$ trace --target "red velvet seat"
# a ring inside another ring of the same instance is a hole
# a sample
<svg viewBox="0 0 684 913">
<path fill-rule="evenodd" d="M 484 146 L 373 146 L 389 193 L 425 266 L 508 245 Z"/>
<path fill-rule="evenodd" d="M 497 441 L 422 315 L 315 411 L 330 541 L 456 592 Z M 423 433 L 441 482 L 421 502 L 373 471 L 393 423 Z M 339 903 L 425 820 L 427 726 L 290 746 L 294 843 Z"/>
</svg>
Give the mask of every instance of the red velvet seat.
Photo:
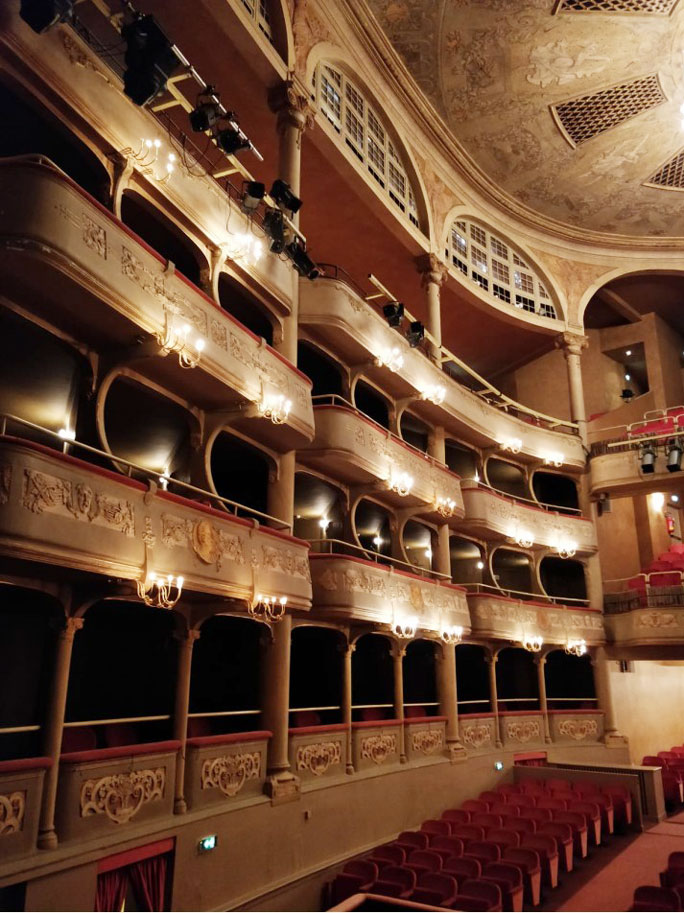
<svg viewBox="0 0 684 913">
<path fill-rule="evenodd" d="M 483 840 L 485 835 L 484 832 L 484 828 L 470 824 L 468 825 L 461 825 L 452 829 L 452 835 L 462 840 L 466 849 L 469 842 L 473 840 Z"/>
<path fill-rule="evenodd" d="M 103 736 L 106 747 L 120 747 L 138 744 L 139 740 L 137 734 L 135 725 L 130 723 L 120 723 L 118 724 L 108 724 L 103 727 Z"/>
<path fill-rule="evenodd" d="M 551 836 L 555 839 L 563 870 L 568 873 L 572 871 L 574 866 L 573 835 L 572 829 L 569 825 L 552 821 L 541 824 L 537 833 L 541 835 Z"/>
<path fill-rule="evenodd" d="M 505 803 L 502 798 L 502 801 L 492 804 L 489 814 L 501 816 L 502 817 L 516 814 L 518 810 L 518 806 L 512 806 Z"/>
<path fill-rule="evenodd" d="M 528 902 L 534 906 L 538 906 L 540 902 L 541 888 L 541 867 L 539 855 L 536 851 L 528 848 L 513 848 L 506 851 L 502 858 L 503 862 L 512 864 L 520 868 L 523 874 L 524 891 Z"/>
<path fill-rule="evenodd" d="M 524 838 L 521 843 L 521 848 L 534 850 L 539 856 L 544 884 L 553 889 L 558 885 L 558 874 L 559 856 L 556 842 L 554 838 L 547 835 L 536 834 Z"/>
<path fill-rule="evenodd" d="M 505 783 L 499 785 L 496 791 L 500 794 L 504 795 L 517 794 L 521 793 L 520 784 L 512 783 Z"/>
<path fill-rule="evenodd" d="M 487 841 L 498 845 L 502 854 L 509 848 L 520 846 L 520 835 L 513 831 L 502 828 L 497 829 L 490 829 L 487 834 Z"/>
<path fill-rule="evenodd" d="M 614 808 L 612 798 L 602 793 L 598 792 L 593 794 L 583 794 L 583 798 L 599 806 L 601 813 L 602 833 L 614 834 Z"/>
<path fill-rule="evenodd" d="M 470 911 L 488 911 L 491 909 L 486 901 L 464 895 L 458 894 L 454 900 L 452 907 L 453 910 L 464 911 L 467 913 Z M 501 910 L 501 907 L 495 909 Z"/>
<path fill-rule="evenodd" d="M 569 780 L 561 778 L 551 778 L 546 781 L 547 787 L 550 791 L 561 790 L 566 791 L 572 789 L 572 784 Z"/>
<path fill-rule="evenodd" d="M 213 735 L 213 729 L 211 719 L 204 717 L 192 717 L 188 719 L 187 736 L 189 738 L 196 738 L 207 737 Z"/>
<path fill-rule="evenodd" d="M 412 869 L 401 866 L 396 866 L 392 865 L 385 868 L 381 871 L 379 880 L 374 884 L 374 893 L 408 899 L 416 887 L 417 879 L 416 873 Z"/>
<path fill-rule="evenodd" d="M 469 824 L 472 813 L 469 811 L 462 809 L 448 809 L 442 813 L 442 818 L 448 821 L 458 824 Z"/>
<path fill-rule="evenodd" d="M 489 864 L 483 868 L 482 879 L 497 884 L 501 891 L 504 907 L 514 913 L 521 913 L 523 904 L 523 879 L 520 869 L 512 865 L 498 862 Z"/>
<path fill-rule="evenodd" d="M 369 891 L 379 876 L 379 870 L 377 864 L 369 860 L 362 859 L 352 860 L 346 863 L 343 869 L 343 874 L 352 875 L 362 879 L 362 884 L 361 891 Z"/>
<path fill-rule="evenodd" d="M 429 838 L 427 833 L 420 831 L 404 831 L 392 842 L 406 849 L 407 854 L 416 849 L 426 849 L 429 844 Z"/>
<path fill-rule="evenodd" d="M 491 813 L 480 813 L 474 814 L 471 820 L 471 824 L 485 828 L 485 830 L 489 828 L 500 828 L 502 825 L 502 815 Z"/>
<path fill-rule="evenodd" d="M 375 848 L 370 855 L 369 860 L 377 864 L 381 872 L 386 866 L 400 866 L 404 864 L 407 855 L 405 849 L 394 843 L 388 843 Z"/>
<path fill-rule="evenodd" d="M 626 827 L 630 826 L 632 822 L 632 797 L 630 792 L 625 786 L 618 784 L 603 787 L 602 792 L 612 798 L 615 812 L 615 821 Z"/>
<path fill-rule="evenodd" d="M 464 856 L 467 857 L 477 859 L 483 867 L 487 863 L 499 861 L 501 857 L 501 851 L 498 845 L 489 841 L 472 841 L 464 851 Z"/>
<path fill-rule="evenodd" d="M 489 804 L 489 808 L 491 809 L 491 805 L 500 801 L 501 801 L 501 797 L 499 793 L 489 790 L 491 791 L 484 791 L 479 794 L 478 799 L 481 801 L 487 802 Z"/>
<path fill-rule="evenodd" d="M 291 724 L 292 728 L 297 728 L 320 725 L 321 723 L 321 719 L 320 715 L 317 711 L 303 710 L 293 710 L 291 713 Z"/>
<path fill-rule="evenodd" d="M 553 812 L 558 812 L 567 810 L 567 801 L 556 797 L 539 797 L 536 803 L 536 808 L 550 810 Z"/>
<path fill-rule="evenodd" d="M 584 801 L 578 801 L 569 806 L 573 812 L 581 813 L 585 816 L 592 845 L 597 846 L 601 845 L 601 811 L 598 805 L 588 798 Z"/>
<path fill-rule="evenodd" d="M 669 854 L 667 867 L 660 875 L 661 886 L 668 887 L 672 887 L 684 879 L 684 851 L 674 851 Z"/>
<path fill-rule="evenodd" d="M 423 832 L 429 835 L 438 834 L 436 835 L 450 836 L 452 831 L 452 824 L 446 819 L 430 819 L 423 822 L 420 829 Z"/>
<path fill-rule="evenodd" d="M 574 841 L 574 847 L 580 858 L 586 858 L 588 851 L 588 828 L 586 818 L 584 815 L 578 812 L 567 812 L 554 812 L 553 819 L 554 823 L 561 823 L 569 825 L 572 829 Z"/>
<path fill-rule="evenodd" d="M 663 759 L 657 756 L 644 756 L 641 762 L 643 766 L 652 766 L 661 768 L 665 766 Z"/>
<path fill-rule="evenodd" d="M 484 901 L 487 905 L 486 909 L 490 911 L 502 911 L 502 896 L 500 887 L 492 881 L 485 881 L 481 879 L 470 879 L 462 883 L 460 890 L 461 896 L 468 897 Z"/>
<path fill-rule="evenodd" d="M 364 708 L 359 711 L 359 720 L 366 722 L 383 720 L 387 718 L 386 710 L 382 708 L 375 708 L 372 707 L 368 708 Z"/>
<path fill-rule="evenodd" d="M 437 905 L 449 907 L 452 903 L 458 892 L 458 882 L 454 876 L 437 873 L 424 873 L 418 879 L 418 883 L 417 890 L 425 889 L 434 892 L 438 895 Z"/>
<path fill-rule="evenodd" d="M 97 737 L 94 727 L 70 727 L 63 730 L 61 749 L 61 754 L 95 750 L 97 746 Z"/>
<path fill-rule="evenodd" d="M 681 572 L 672 570 L 660 569 L 649 574 L 648 581 L 649 586 L 654 587 L 677 587 L 681 586 Z"/>
<path fill-rule="evenodd" d="M 544 794 L 548 792 L 548 788 L 544 780 L 530 779 L 525 779 L 520 782 L 521 793 L 526 794 Z"/>
<path fill-rule="evenodd" d="M 363 879 L 359 876 L 342 872 L 337 875 L 330 884 L 328 888 L 328 895 L 327 906 L 336 906 L 353 895 L 365 891 Z"/>
<path fill-rule="evenodd" d="M 425 872 L 439 872 L 442 868 L 443 862 L 441 857 L 436 851 L 417 849 L 412 851 L 405 862 L 404 867 L 408 868 L 415 872 L 417 876 Z"/>
<path fill-rule="evenodd" d="M 638 886 L 634 892 L 633 904 L 631 909 L 635 911 L 677 911 L 681 910 L 680 899 L 676 891 L 670 888 L 654 886 Z"/>
<path fill-rule="evenodd" d="M 525 837 L 536 832 L 537 824 L 534 820 L 520 817 L 508 817 L 503 820 L 502 825 L 504 829 L 512 831 L 518 834 L 521 840 Z"/>
<path fill-rule="evenodd" d="M 424 718 L 427 714 L 425 706 L 405 706 L 404 713 L 404 717 L 408 719 L 413 718 Z"/>
<path fill-rule="evenodd" d="M 553 813 L 551 810 L 534 807 L 531 808 L 521 809 L 519 817 L 524 820 L 528 820 L 533 821 L 536 825 L 536 830 L 538 831 L 541 824 L 552 821 Z"/>
<path fill-rule="evenodd" d="M 532 807 L 535 803 L 537 794 L 519 793 L 521 794 L 509 794 L 506 803 L 510 809 Z"/>
<path fill-rule="evenodd" d="M 477 800 L 467 800 L 462 803 L 461 808 L 462 809 L 471 813 L 480 812 L 488 812 L 491 806 L 491 802 L 484 801 L 479 799 Z"/>
<path fill-rule="evenodd" d="M 464 846 L 461 840 L 452 836 L 430 835 L 430 850 L 437 853 L 441 856 L 444 866 L 451 859 L 462 856 L 464 851 Z"/>
<path fill-rule="evenodd" d="M 449 874 L 454 876 L 460 884 L 462 880 L 476 878 L 480 877 L 482 868 L 481 864 L 475 857 L 469 857 L 465 856 L 450 859 L 444 866 L 442 870 L 442 874 Z"/>
</svg>

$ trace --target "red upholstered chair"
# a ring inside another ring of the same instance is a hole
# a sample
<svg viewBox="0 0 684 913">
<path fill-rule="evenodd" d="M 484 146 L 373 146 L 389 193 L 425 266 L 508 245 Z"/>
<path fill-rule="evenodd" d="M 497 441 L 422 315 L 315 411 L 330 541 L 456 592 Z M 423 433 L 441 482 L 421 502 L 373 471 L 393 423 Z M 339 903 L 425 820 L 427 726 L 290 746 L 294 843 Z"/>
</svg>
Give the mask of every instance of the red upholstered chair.
<svg viewBox="0 0 684 913">
<path fill-rule="evenodd" d="M 341 903 L 348 898 L 355 894 L 360 893 L 367 889 L 363 887 L 364 883 L 363 879 L 359 876 L 351 874 L 347 874 L 343 872 L 335 877 L 328 887 L 328 898 L 326 906 L 335 906 Z"/>
<path fill-rule="evenodd" d="M 464 882 L 460 888 L 460 895 L 484 901 L 487 905 L 486 909 L 492 911 L 502 911 L 502 900 L 501 889 L 495 882 L 478 879 L 471 879 Z M 458 906 L 454 909 L 460 909 Z"/>
<path fill-rule="evenodd" d="M 542 796 L 537 799 L 536 806 L 537 808 L 551 810 L 552 812 L 563 811 L 567 810 L 567 802 L 566 800 L 551 796 L 552 797 Z"/>
<path fill-rule="evenodd" d="M 421 718 L 427 715 L 425 706 L 405 706 L 404 714 L 405 718 Z"/>
<path fill-rule="evenodd" d="M 68 727 L 63 730 L 61 749 L 61 753 L 65 754 L 74 752 L 91 751 L 96 749 L 97 745 L 97 736 L 94 728 L 90 727 Z"/>
<path fill-rule="evenodd" d="M 380 872 L 380 877 L 374 886 L 374 893 L 408 899 L 415 889 L 417 881 L 416 873 L 412 870 L 403 866 L 388 866 Z"/>
<path fill-rule="evenodd" d="M 551 778 L 546 781 L 547 787 L 549 789 L 553 792 L 557 790 L 566 791 L 570 790 L 573 787 L 570 780 L 559 778 Z"/>
<path fill-rule="evenodd" d="M 672 887 L 676 884 L 684 880 L 684 851 L 675 851 L 669 854 L 667 867 L 660 875 L 661 886 L 666 887 Z"/>
<path fill-rule="evenodd" d="M 443 865 L 446 865 L 449 860 L 462 856 L 464 851 L 464 846 L 461 840 L 452 836 L 430 835 L 430 850 L 439 854 L 443 861 Z"/>
<path fill-rule="evenodd" d="M 602 788 L 602 792 L 612 798 L 615 812 L 615 822 L 620 824 L 625 827 L 629 827 L 632 822 L 632 797 L 628 788 L 619 784 L 614 784 Z"/>
<path fill-rule="evenodd" d="M 548 788 L 544 780 L 531 779 L 525 779 L 520 782 L 520 791 L 524 794 L 544 794 L 548 792 Z"/>
<path fill-rule="evenodd" d="M 498 845 L 503 854 L 509 848 L 519 847 L 520 843 L 520 836 L 516 832 L 502 828 L 498 829 L 489 829 L 487 836 L 487 841 Z"/>
<path fill-rule="evenodd" d="M 470 824 L 468 825 L 461 825 L 452 829 L 452 835 L 462 840 L 466 849 L 469 842 L 473 840 L 483 840 L 485 835 L 484 832 L 484 828 Z"/>
<path fill-rule="evenodd" d="M 497 844 L 487 841 L 472 841 L 464 851 L 464 856 L 468 858 L 473 858 L 478 860 L 482 866 L 492 862 L 500 861 L 501 855 L 501 849 Z"/>
<path fill-rule="evenodd" d="M 404 848 L 407 855 L 415 849 L 426 849 L 429 844 L 429 838 L 426 832 L 404 831 L 393 842 L 397 845 Z"/>
<path fill-rule="evenodd" d="M 536 833 L 537 824 L 534 820 L 518 817 L 509 817 L 504 819 L 502 826 L 505 829 L 517 833 L 522 841 L 525 837 Z"/>
<path fill-rule="evenodd" d="M 291 712 L 291 724 L 293 728 L 321 725 L 321 720 L 320 715 L 317 711 L 303 710 L 295 710 Z"/>
<path fill-rule="evenodd" d="M 541 888 L 541 867 L 539 855 L 536 851 L 528 848 L 514 848 L 506 851 L 502 858 L 502 862 L 513 864 L 520 868 L 523 874 L 524 889 L 527 902 L 533 906 L 538 906 L 540 902 Z"/>
<path fill-rule="evenodd" d="M 491 813 L 480 813 L 474 814 L 471 820 L 471 824 L 485 828 L 485 832 L 489 828 L 500 828 L 502 825 L 502 815 Z"/>
<path fill-rule="evenodd" d="M 421 874 L 427 872 L 439 872 L 442 868 L 443 863 L 440 855 L 434 851 L 417 849 L 412 851 L 405 862 L 404 867 L 410 869 L 415 872 L 417 877 Z"/>
<path fill-rule="evenodd" d="M 569 825 L 553 821 L 542 824 L 538 829 L 538 834 L 550 836 L 555 839 L 563 871 L 568 873 L 572 871 L 574 866 L 573 839 L 573 832 Z"/>
<path fill-rule="evenodd" d="M 664 569 L 650 574 L 648 580 L 649 586 L 656 587 L 677 587 L 681 585 L 681 572 L 674 570 L 664 570 Z"/>
<path fill-rule="evenodd" d="M 554 812 L 553 819 L 554 823 L 561 823 L 569 825 L 572 829 L 574 841 L 574 847 L 580 858 L 586 858 L 588 851 L 588 829 L 586 817 L 581 812 Z"/>
<path fill-rule="evenodd" d="M 448 821 L 458 824 L 466 824 L 470 822 L 472 812 L 462 809 L 448 809 L 442 813 L 442 818 Z"/>
<path fill-rule="evenodd" d="M 104 742 L 107 747 L 119 747 L 137 745 L 139 741 L 137 734 L 135 725 L 130 723 L 120 723 L 118 724 L 108 724 L 103 727 Z"/>
<path fill-rule="evenodd" d="M 464 855 L 463 857 L 449 859 L 442 869 L 443 874 L 453 875 L 460 884 L 462 880 L 468 879 L 479 878 L 481 874 L 482 867 L 480 862 L 475 857 L 469 857 Z"/>
<path fill-rule="evenodd" d="M 471 813 L 478 812 L 489 812 L 491 805 L 491 803 L 479 799 L 475 800 L 470 799 L 463 802 L 460 808 Z"/>
<path fill-rule="evenodd" d="M 643 766 L 652 766 L 661 768 L 665 766 L 663 759 L 657 756 L 644 756 L 641 762 Z"/>
<path fill-rule="evenodd" d="M 418 885 L 417 890 L 425 889 L 434 892 L 439 896 L 436 905 L 448 907 L 452 904 L 454 899 L 458 892 L 458 884 L 456 878 L 453 876 L 440 873 L 424 873 L 418 879 Z"/>
<path fill-rule="evenodd" d="M 679 757 L 684 759 L 684 746 L 673 746 L 670 750 L 671 752 Z"/>
<path fill-rule="evenodd" d="M 670 806 L 679 806 L 684 800 L 684 781 L 682 777 L 681 772 L 675 769 L 663 769 L 661 774 L 665 801 Z"/>
<path fill-rule="evenodd" d="M 655 886 L 640 886 L 635 889 L 634 893 L 633 904 L 631 909 L 635 911 L 677 911 L 681 910 L 680 899 L 677 893 L 673 889 Z"/>
<path fill-rule="evenodd" d="M 490 808 L 492 804 L 500 801 L 501 797 L 499 793 L 494 791 L 484 791 L 479 794 L 478 798 L 480 801 L 484 801 L 488 803 Z"/>
<path fill-rule="evenodd" d="M 511 810 L 511 813 L 515 813 L 513 809 L 518 808 L 522 808 L 534 806 L 538 794 L 531 794 L 521 793 L 519 794 L 509 794 L 506 803 Z"/>
<path fill-rule="evenodd" d="M 500 794 L 504 795 L 517 794 L 521 793 L 521 789 L 520 784 L 512 783 L 505 783 L 499 785 L 496 791 Z"/>
<path fill-rule="evenodd" d="M 368 858 L 377 865 L 381 872 L 388 866 L 402 866 L 406 859 L 406 850 L 397 844 L 389 843 L 375 848 Z"/>
<path fill-rule="evenodd" d="M 458 894 L 455 898 L 452 907 L 453 910 L 464 911 L 488 911 L 492 909 L 486 901 L 474 898 L 464 895 Z M 501 910 L 501 906 L 495 909 Z"/>
<path fill-rule="evenodd" d="M 446 819 L 430 819 L 422 823 L 420 830 L 429 835 L 436 835 L 451 836 L 452 824 Z"/>
<path fill-rule="evenodd" d="M 386 719 L 386 710 L 382 708 L 375 708 L 372 707 L 368 708 L 364 708 L 359 711 L 359 721 L 378 721 Z"/>
<path fill-rule="evenodd" d="M 188 719 L 187 736 L 189 738 L 198 738 L 213 735 L 213 731 L 211 719 L 204 717 L 192 717 Z"/>
<path fill-rule="evenodd" d="M 591 800 L 591 798 L 587 798 L 583 801 L 578 801 L 569 806 L 573 812 L 584 814 L 586 819 L 590 838 L 593 846 L 599 846 L 601 843 L 601 811 L 598 805 Z"/>
<path fill-rule="evenodd" d="M 614 834 L 614 808 L 612 798 L 602 793 L 598 792 L 594 794 L 583 794 L 583 798 L 599 806 L 601 811 L 602 833 Z"/>
<path fill-rule="evenodd" d="M 501 816 L 502 817 L 517 814 L 519 807 L 516 805 L 510 805 L 503 801 L 503 796 L 501 801 L 492 804 L 489 814 Z"/>
<path fill-rule="evenodd" d="M 362 859 L 348 861 L 344 866 L 342 874 L 355 876 L 362 879 L 361 891 L 369 891 L 379 876 L 379 872 L 377 864 L 369 860 Z"/>
<path fill-rule="evenodd" d="M 552 821 L 553 813 L 550 809 L 543 809 L 534 807 L 532 808 L 520 809 L 520 813 L 519 817 L 524 820 L 530 820 L 535 822 L 537 832 L 541 824 Z"/>
<path fill-rule="evenodd" d="M 498 885 L 501 890 L 504 907 L 516 913 L 521 913 L 523 904 L 523 880 L 521 870 L 515 866 L 504 863 L 491 863 L 483 868 L 482 879 Z"/>
<path fill-rule="evenodd" d="M 524 838 L 521 844 L 521 848 L 534 850 L 539 855 L 543 881 L 545 885 L 552 889 L 558 886 L 558 874 L 559 856 L 556 841 L 552 836 L 537 834 Z"/>
</svg>

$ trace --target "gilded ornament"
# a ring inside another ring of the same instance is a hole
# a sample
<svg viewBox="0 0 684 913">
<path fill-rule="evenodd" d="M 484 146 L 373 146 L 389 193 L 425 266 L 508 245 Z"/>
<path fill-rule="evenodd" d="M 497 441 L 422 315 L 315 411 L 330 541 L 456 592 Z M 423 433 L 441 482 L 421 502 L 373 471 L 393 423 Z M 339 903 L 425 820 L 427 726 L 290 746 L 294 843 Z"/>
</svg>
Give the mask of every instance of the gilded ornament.
<svg viewBox="0 0 684 913">
<path fill-rule="evenodd" d="M 313 743 L 297 747 L 296 758 L 297 770 L 308 770 L 316 776 L 322 776 L 330 767 L 341 764 L 341 744 L 338 740 L 319 743 Z"/>
<path fill-rule="evenodd" d="M 0 837 L 20 832 L 23 828 L 26 803 L 26 791 L 16 791 L 9 794 L 0 794 Z"/>
<path fill-rule="evenodd" d="M 261 775 L 261 751 L 246 753 L 240 753 L 232 755 L 227 755 L 205 760 L 202 766 L 201 777 L 201 789 L 218 788 L 225 796 L 234 797 L 241 790 L 247 780 L 259 779 Z"/>
<path fill-rule="evenodd" d="M 570 719 L 561 721 L 558 726 L 558 730 L 560 735 L 568 736 L 576 741 L 580 741 L 589 738 L 598 736 L 598 722 L 594 719 L 584 719 L 582 720 Z"/>
<path fill-rule="evenodd" d="M 140 811 L 143 805 L 163 799 L 166 780 L 166 768 L 157 768 L 110 775 L 97 779 L 86 780 L 81 787 L 80 802 L 80 817 L 103 814 L 116 824 L 125 824 Z"/>
<path fill-rule="evenodd" d="M 397 738 L 395 734 L 391 733 L 382 733 L 362 738 L 360 748 L 360 757 L 364 760 L 370 760 L 377 765 L 382 765 L 389 757 L 397 752 Z"/>
</svg>

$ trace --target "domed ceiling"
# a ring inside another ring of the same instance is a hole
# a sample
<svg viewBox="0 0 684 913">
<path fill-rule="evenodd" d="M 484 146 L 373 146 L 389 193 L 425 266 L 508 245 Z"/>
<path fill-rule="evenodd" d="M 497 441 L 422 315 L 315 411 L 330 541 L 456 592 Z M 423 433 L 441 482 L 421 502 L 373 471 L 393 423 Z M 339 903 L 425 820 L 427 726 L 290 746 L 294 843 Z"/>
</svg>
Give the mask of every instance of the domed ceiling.
<svg viewBox="0 0 684 913">
<path fill-rule="evenodd" d="M 378 22 L 437 111 L 441 114 L 455 137 L 490 180 L 521 203 L 543 215 L 580 228 L 637 236 L 684 236 L 684 134 L 680 106 L 684 101 L 684 0 L 367 0 Z"/>
</svg>

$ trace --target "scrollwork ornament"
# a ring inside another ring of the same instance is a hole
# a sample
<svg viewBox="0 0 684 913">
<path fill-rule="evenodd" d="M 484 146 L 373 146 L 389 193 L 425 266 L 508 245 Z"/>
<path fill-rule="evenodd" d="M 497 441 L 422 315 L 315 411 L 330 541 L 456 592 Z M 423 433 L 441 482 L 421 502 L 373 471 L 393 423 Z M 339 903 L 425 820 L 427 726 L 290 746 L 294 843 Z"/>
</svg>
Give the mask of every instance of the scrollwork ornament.
<svg viewBox="0 0 684 913">
<path fill-rule="evenodd" d="M 375 735 L 367 736 L 361 740 L 360 755 L 363 760 L 370 760 L 377 765 L 382 765 L 389 757 L 397 752 L 397 738 L 395 734 L 391 733 L 382 733 Z"/>
<path fill-rule="evenodd" d="M 422 730 L 411 734 L 411 746 L 414 751 L 427 755 L 432 754 L 444 747 L 444 733 L 440 730 Z"/>
<path fill-rule="evenodd" d="M 226 797 L 233 797 L 239 793 L 247 780 L 259 779 L 261 775 L 261 753 L 257 752 L 243 753 L 222 756 L 205 760 L 202 766 L 201 777 L 201 789 L 218 788 Z"/>
<path fill-rule="evenodd" d="M 330 767 L 341 764 L 341 743 L 337 741 L 329 741 L 327 742 L 315 743 L 299 746 L 296 753 L 296 762 L 298 771 L 307 770 L 316 776 L 322 776 Z"/>
<path fill-rule="evenodd" d="M 471 723 L 464 726 L 462 732 L 462 740 L 464 744 L 469 746 L 474 749 L 478 749 L 487 744 L 491 744 L 492 740 L 492 731 L 489 725 L 485 723 Z"/>
<path fill-rule="evenodd" d="M 0 837 L 20 832 L 23 828 L 26 803 L 26 791 L 16 791 L 8 794 L 0 794 Z"/>
<path fill-rule="evenodd" d="M 594 737 L 598 738 L 598 722 L 594 719 L 585 719 L 581 720 L 571 719 L 560 721 L 558 729 L 560 735 L 568 736 L 574 740 L 579 741 Z"/>
<path fill-rule="evenodd" d="M 143 805 L 163 799 L 166 780 L 166 768 L 155 768 L 110 775 L 97 779 L 86 780 L 82 785 L 80 799 L 80 809 L 81 817 L 103 814 L 116 824 L 125 824 L 139 812 Z"/>
<path fill-rule="evenodd" d="M 525 743 L 534 739 L 541 740 L 541 732 L 539 720 L 522 720 L 512 721 L 510 720 L 506 722 L 506 732 L 509 740 L 517 742 Z"/>
</svg>

